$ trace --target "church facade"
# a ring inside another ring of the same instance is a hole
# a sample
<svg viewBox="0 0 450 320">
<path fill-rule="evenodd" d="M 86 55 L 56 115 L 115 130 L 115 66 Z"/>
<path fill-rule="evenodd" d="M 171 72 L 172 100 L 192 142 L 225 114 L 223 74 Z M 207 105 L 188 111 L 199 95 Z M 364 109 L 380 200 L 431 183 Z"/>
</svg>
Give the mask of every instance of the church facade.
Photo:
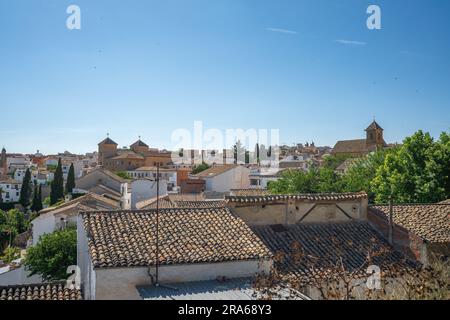
<svg viewBox="0 0 450 320">
<path fill-rule="evenodd" d="M 106 169 L 114 172 L 123 171 L 131 171 L 143 167 L 155 167 L 159 164 L 160 167 L 166 168 L 172 166 L 172 161 L 171 152 L 162 152 L 157 149 L 151 149 L 147 144 L 140 140 L 140 139 L 131 145 L 129 149 L 119 149 L 118 144 L 108 137 L 98 144 L 98 157 L 99 165 Z"/>
</svg>

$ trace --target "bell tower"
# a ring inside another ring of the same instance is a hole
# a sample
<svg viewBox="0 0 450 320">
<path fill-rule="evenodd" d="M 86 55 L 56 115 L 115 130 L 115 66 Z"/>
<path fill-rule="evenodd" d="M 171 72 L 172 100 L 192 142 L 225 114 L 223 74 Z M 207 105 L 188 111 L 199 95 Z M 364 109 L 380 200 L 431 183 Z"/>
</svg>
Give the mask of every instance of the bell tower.
<svg viewBox="0 0 450 320">
<path fill-rule="evenodd" d="M 384 147 L 386 144 L 384 140 L 383 133 L 384 129 L 374 120 L 370 126 L 365 130 L 366 132 L 366 143 L 367 147 Z"/>
<path fill-rule="evenodd" d="M 117 155 L 117 148 L 118 144 L 113 141 L 113 140 L 109 138 L 109 134 L 108 134 L 106 139 L 99 143 L 98 146 L 98 157 L 99 165 L 101 166 L 105 166 L 105 160 L 113 157 Z"/>
</svg>

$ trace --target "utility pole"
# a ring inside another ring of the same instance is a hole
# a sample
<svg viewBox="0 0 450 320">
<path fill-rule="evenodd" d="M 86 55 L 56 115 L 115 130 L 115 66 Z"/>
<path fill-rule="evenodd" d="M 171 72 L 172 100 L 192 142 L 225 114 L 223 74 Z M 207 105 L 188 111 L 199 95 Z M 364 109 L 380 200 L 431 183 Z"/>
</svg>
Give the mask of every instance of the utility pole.
<svg viewBox="0 0 450 320">
<path fill-rule="evenodd" d="M 158 161 L 157 168 L 157 175 L 156 179 L 157 185 L 157 190 L 156 211 L 156 260 L 155 264 L 156 270 L 156 275 L 155 277 L 156 281 L 155 286 L 159 288 L 159 167 L 160 165 Z"/>
<path fill-rule="evenodd" d="M 393 220 L 393 202 L 392 197 L 390 197 L 389 204 L 389 220 L 388 224 L 389 228 L 388 233 L 388 241 L 390 245 L 393 245 L 393 227 L 394 229 Z"/>
</svg>

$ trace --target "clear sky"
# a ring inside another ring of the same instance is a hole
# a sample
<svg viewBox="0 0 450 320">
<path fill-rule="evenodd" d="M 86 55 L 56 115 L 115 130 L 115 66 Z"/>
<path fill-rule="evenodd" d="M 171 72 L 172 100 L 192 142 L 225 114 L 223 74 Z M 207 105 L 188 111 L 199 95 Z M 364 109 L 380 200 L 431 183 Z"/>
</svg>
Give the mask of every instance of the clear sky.
<svg viewBox="0 0 450 320">
<path fill-rule="evenodd" d="M 313 141 L 318 145 L 333 145 L 337 140 L 361 138 L 374 116 L 385 130 L 385 139 L 389 142 L 400 141 L 420 128 L 436 136 L 450 127 L 450 1 L 444 0 L 370 0 L 125 0 L 1 0 L 0 5 L 0 143 L 11 152 L 82 152 L 93 151 L 107 133 L 120 145 L 129 145 L 140 137 L 152 147 L 172 148 L 171 133 L 178 128 L 192 129 L 194 120 L 201 120 L 206 128 L 280 129 L 281 143 Z M 380 5 L 382 12 L 382 30 L 368 30 L 366 8 L 371 4 Z M 67 8 L 71 3 L 81 7 L 81 30 L 66 29 Z"/>
</svg>

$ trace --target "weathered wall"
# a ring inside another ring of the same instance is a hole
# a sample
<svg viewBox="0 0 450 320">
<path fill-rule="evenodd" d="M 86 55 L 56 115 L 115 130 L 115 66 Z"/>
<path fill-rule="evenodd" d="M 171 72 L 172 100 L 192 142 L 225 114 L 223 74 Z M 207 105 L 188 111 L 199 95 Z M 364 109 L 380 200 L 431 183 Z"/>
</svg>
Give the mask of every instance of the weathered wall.
<svg viewBox="0 0 450 320">
<path fill-rule="evenodd" d="M 258 261 L 239 261 L 234 262 L 207 264 L 192 264 L 168 266 L 162 266 L 159 270 L 159 282 L 168 284 L 172 283 L 213 280 L 223 276 L 229 278 L 251 277 L 260 272 L 269 272 L 272 265 L 272 261 L 266 261 L 262 263 Z M 139 268 L 122 268 L 100 269 L 95 269 L 96 279 L 96 287 L 95 292 L 97 300 L 140 300 L 141 298 L 135 286 L 147 285 L 151 285 L 152 281 L 149 275 L 149 269 L 144 266 Z M 151 275 L 155 275 L 155 268 L 150 268 Z"/>
<path fill-rule="evenodd" d="M 292 224 L 301 223 L 332 223 L 348 221 L 352 219 L 365 220 L 367 216 L 367 199 L 361 200 L 336 202 L 323 201 L 315 202 L 300 200 L 291 200 L 263 203 L 230 203 L 228 204 L 236 214 L 249 224 L 254 225 Z"/>
<path fill-rule="evenodd" d="M 121 190 L 121 182 L 113 179 L 109 176 L 105 174 L 100 170 L 95 170 L 89 174 L 77 180 L 76 181 L 76 189 L 88 190 L 96 185 L 101 184 L 118 192 Z"/>
<path fill-rule="evenodd" d="M 36 245 L 38 242 L 40 237 L 45 234 L 53 233 L 55 230 L 56 225 L 55 224 L 55 218 L 53 214 L 51 213 L 47 213 L 49 214 L 44 214 L 38 217 L 32 221 L 32 231 L 33 245 Z"/>
</svg>

